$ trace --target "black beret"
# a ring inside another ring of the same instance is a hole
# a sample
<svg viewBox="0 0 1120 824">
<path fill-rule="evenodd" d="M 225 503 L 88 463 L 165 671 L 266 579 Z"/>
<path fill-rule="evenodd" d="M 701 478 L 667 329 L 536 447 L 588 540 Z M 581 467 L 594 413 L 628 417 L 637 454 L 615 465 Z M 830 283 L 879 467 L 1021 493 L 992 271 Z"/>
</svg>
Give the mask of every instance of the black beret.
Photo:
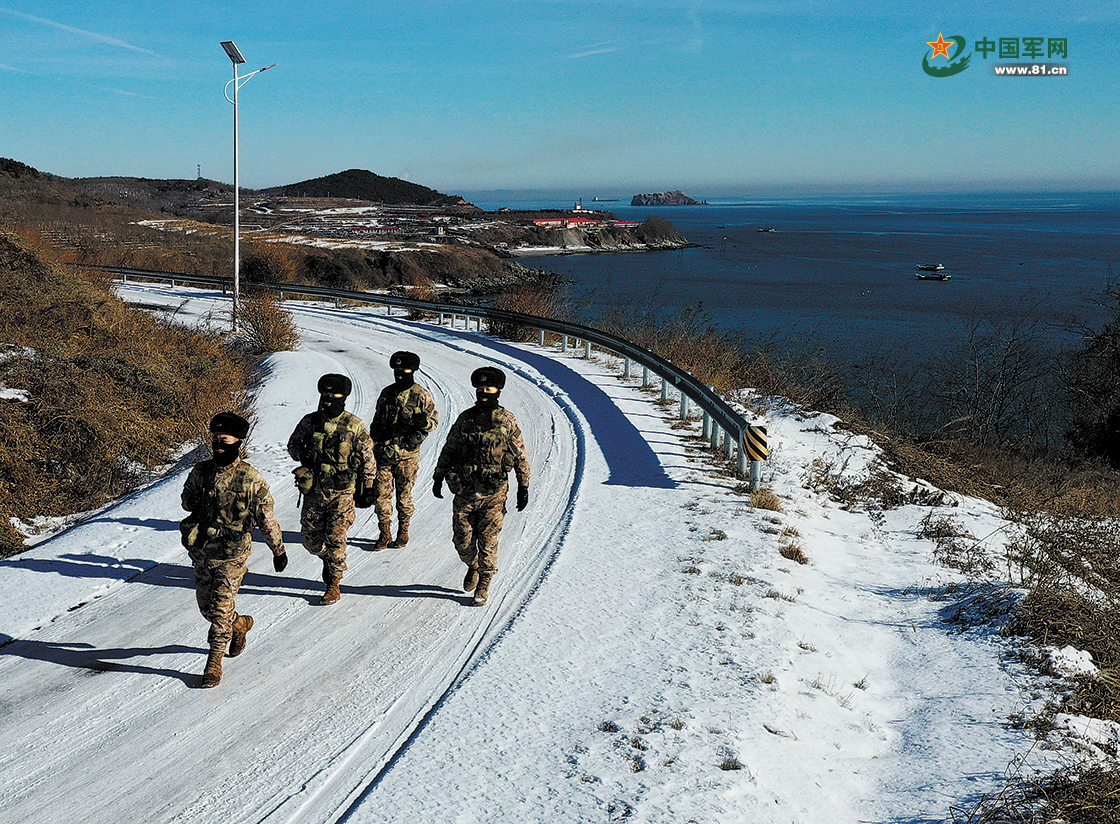
<svg viewBox="0 0 1120 824">
<path fill-rule="evenodd" d="M 500 369 L 490 366 L 486 366 L 475 370 L 471 376 L 471 383 L 473 387 L 492 386 L 500 390 L 504 387 L 505 381 L 505 375 Z"/>
<path fill-rule="evenodd" d="M 229 435 L 241 440 L 247 436 L 250 426 L 247 420 L 231 412 L 220 412 L 210 422 L 209 429 L 211 433 Z"/>
<path fill-rule="evenodd" d="M 398 351 L 392 355 L 389 362 L 390 368 L 395 370 L 399 369 L 416 371 L 420 365 L 420 359 L 418 355 L 414 353 L 406 351 Z"/>
<path fill-rule="evenodd" d="M 348 397 L 352 390 L 352 383 L 350 378 L 344 375 L 332 373 L 324 375 L 319 379 L 317 387 L 319 394 L 340 395 L 344 397 Z"/>
</svg>

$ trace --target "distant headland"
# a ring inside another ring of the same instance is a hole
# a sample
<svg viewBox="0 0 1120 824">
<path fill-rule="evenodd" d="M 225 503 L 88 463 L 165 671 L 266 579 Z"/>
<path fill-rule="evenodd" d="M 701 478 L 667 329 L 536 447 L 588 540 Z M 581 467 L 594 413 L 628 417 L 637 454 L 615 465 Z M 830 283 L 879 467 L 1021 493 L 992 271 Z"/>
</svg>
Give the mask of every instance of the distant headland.
<svg viewBox="0 0 1120 824">
<path fill-rule="evenodd" d="M 703 205 L 707 203 L 692 199 L 679 190 L 669 192 L 640 194 L 634 195 L 631 201 L 631 206 L 669 206 L 692 205 Z"/>
</svg>

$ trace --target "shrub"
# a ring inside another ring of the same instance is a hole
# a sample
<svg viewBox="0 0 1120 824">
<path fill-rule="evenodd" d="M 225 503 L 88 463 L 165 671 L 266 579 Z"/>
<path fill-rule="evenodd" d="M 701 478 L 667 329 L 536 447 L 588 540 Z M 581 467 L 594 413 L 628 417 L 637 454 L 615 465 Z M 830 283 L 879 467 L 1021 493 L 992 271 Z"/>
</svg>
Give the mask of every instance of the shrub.
<svg viewBox="0 0 1120 824">
<path fill-rule="evenodd" d="M 246 364 L 225 349 L 220 338 L 183 329 L 128 307 L 112 294 L 103 278 L 63 268 L 18 236 L 0 236 L 0 339 L 16 347 L 0 363 L 0 384 L 27 392 L 28 401 L 0 401 L 0 482 L 8 491 L 0 501 L 0 525 L 12 518 L 60 515 L 92 509 L 132 488 L 144 471 L 170 461 L 180 446 L 205 432 L 210 417 L 221 409 L 234 408 L 247 380 Z M 22 540 L 8 527 L 0 529 L 0 551 L 8 555 L 22 548 Z"/>
<path fill-rule="evenodd" d="M 252 353 L 256 355 L 281 351 L 292 351 L 298 348 L 300 339 L 292 316 L 287 312 L 276 294 L 263 290 L 249 290 L 240 303 L 239 325 L 250 345 Z"/>
<path fill-rule="evenodd" d="M 565 313 L 562 303 L 554 291 L 546 286 L 535 284 L 527 284 L 511 292 L 503 295 L 494 302 L 494 309 L 548 318 L 562 317 Z M 532 328 L 519 324 L 500 321 L 491 321 L 489 329 L 491 334 L 511 341 L 524 342 L 535 339 L 536 334 Z"/>
</svg>

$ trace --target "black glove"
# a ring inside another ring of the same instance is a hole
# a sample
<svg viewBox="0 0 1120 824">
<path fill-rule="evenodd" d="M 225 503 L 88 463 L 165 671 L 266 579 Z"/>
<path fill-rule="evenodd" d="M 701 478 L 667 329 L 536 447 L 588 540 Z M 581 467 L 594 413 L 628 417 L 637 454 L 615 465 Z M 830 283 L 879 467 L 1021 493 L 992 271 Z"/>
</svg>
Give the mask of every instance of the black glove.
<svg viewBox="0 0 1120 824">
<path fill-rule="evenodd" d="M 372 488 L 363 488 L 355 497 L 355 505 L 359 508 L 368 508 L 374 505 L 376 501 L 377 493 L 376 489 Z"/>
<path fill-rule="evenodd" d="M 529 489 L 527 485 L 522 486 L 518 486 L 516 496 L 516 508 L 518 512 L 524 510 L 528 503 L 529 497 Z"/>
<path fill-rule="evenodd" d="M 434 497 L 442 499 L 443 498 L 442 491 L 443 477 L 436 477 L 434 480 L 433 490 L 432 490 Z"/>
<path fill-rule="evenodd" d="M 288 563 L 288 557 L 285 551 L 283 550 L 273 555 L 273 562 L 274 570 L 278 573 L 283 572 Z"/>
</svg>

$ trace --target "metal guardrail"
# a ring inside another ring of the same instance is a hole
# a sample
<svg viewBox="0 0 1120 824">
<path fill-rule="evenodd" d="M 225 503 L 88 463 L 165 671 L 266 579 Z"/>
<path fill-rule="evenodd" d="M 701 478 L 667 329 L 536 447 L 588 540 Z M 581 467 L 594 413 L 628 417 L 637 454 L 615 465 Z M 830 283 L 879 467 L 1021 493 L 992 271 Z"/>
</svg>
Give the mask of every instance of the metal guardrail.
<svg viewBox="0 0 1120 824">
<path fill-rule="evenodd" d="M 765 459 L 765 429 L 751 425 L 710 388 L 667 360 L 650 351 L 623 339 L 584 325 L 498 309 L 411 299 L 388 295 L 311 286 L 255 282 L 252 287 L 277 292 L 282 299 L 285 294 L 332 299 L 338 307 L 343 301 L 422 311 L 440 315 L 441 326 L 448 315 L 453 328 L 458 318 L 463 317 L 466 329 L 474 319 L 480 332 L 482 319 L 514 324 L 538 329 L 542 347 L 547 331 L 562 336 L 562 347 L 565 351 L 573 340 L 582 341 L 589 358 L 593 344 L 624 359 L 625 377 L 632 377 L 633 365 L 638 363 L 643 369 L 642 386 L 650 385 L 650 375 L 656 375 L 661 381 L 662 401 L 668 401 L 671 387 L 679 393 L 681 420 L 689 416 L 691 403 L 703 413 L 703 435 L 714 451 L 722 450 L 728 459 L 735 459 L 738 477 L 749 477 L 752 491 L 760 485 L 761 459 Z M 226 291 L 232 288 L 232 278 L 109 266 L 89 267 L 118 276 L 127 282 L 129 278 L 185 283 L 214 286 Z M 762 452 L 755 446 L 761 437 Z"/>
</svg>

